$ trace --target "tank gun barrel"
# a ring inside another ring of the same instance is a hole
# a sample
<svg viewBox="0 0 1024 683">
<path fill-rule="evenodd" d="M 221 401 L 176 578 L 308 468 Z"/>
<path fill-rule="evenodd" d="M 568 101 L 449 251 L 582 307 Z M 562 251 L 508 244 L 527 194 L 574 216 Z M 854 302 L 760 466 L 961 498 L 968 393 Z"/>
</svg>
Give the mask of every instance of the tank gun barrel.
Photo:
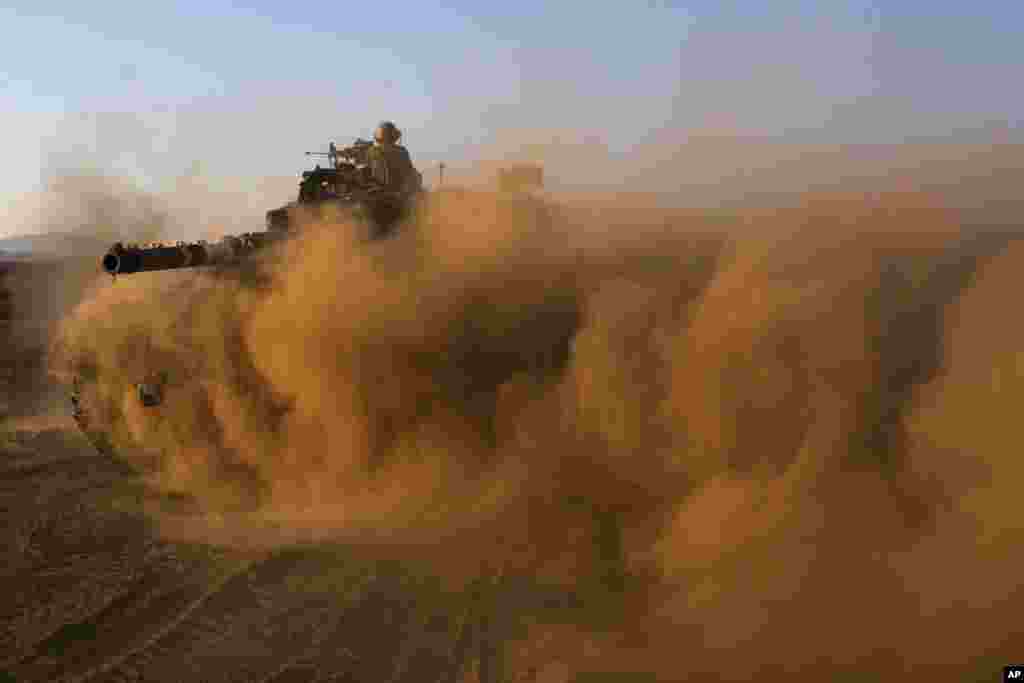
<svg viewBox="0 0 1024 683">
<path fill-rule="evenodd" d="M 145 247 L 115 243 L 103 257 L 101 263 L 103 270 L 112 275 L 237 263 L 252 253 L 285 237 L 285 233 L 271 232 L 249 233 L 238 236 L 229 236 L 216 243 L 210 244 L 203 241 L 187 243 L 182 241 L 174 245 L 157 245 Z"/>
</svg>

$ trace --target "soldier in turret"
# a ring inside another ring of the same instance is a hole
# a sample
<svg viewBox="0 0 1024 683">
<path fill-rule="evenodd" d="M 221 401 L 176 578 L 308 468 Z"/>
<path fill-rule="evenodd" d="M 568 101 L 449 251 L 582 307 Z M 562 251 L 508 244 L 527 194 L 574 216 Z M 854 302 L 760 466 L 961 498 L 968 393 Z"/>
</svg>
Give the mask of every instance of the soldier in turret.
<svg viewBox="0 0 1024 683">
<path fill-rule="evenodd" d="M 375 129 L 373 146 L 368 149 L 368 160 L 371 176 L 378 185 L 387 191 L 402 195 L 408 195 L 421 189 L 422 177 L 413 164 L 407 148 L 398 144 L 402 132 L 390 121 L 384 121 Z"/>
</svg>

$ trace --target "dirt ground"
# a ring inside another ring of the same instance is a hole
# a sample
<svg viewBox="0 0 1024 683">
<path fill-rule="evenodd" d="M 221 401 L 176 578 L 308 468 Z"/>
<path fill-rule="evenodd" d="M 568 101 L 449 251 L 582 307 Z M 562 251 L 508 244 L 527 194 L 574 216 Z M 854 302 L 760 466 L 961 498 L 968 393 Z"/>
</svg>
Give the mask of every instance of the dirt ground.
<svg viewBox="0 0 1024 683">
<path fill-rule="evenodd" d="M 152 524 L 152 505 L 172 514 L 175 502 L 148 492 L 134 471 L 95 452 L 76 429 L 60 387 L 46 378 L 44 352 L 49 321 L 25 320 L 32 313 L 12 300 L 11 286 L 0 300 L 4 352 L 0 367 L 0 681 L 389 681 L 458 680 L 482 650 L 478 638 L 480 588 L 474 592 L 445 594 L 440 587 L 421 584 L 395 563 L 367 563 L 351 559 L 343 548 L 324 545 L 282 550 L 227 550 L 200 544 L 175 543 L 162 538 Z M 56 274 L 58 265 L 21 260 L 0 264 L 3 285 L 14 281 L 14 293 Z"/>
<path fill-rule="evenodd" d="M 462 657 L 449 609 L 438 599 L 434 609 L 416 596 L 425 591 L 404 585 L 401 568 L 348 562 L 342 549 L 316 548 L 274 552 L 228 551 L 160 540 L 141 512 L 145 495 L 123 468 L 93 452 L 73 431 L 52 426 L 8 432 L 0 476 L 0 506 L 7 560 L 3 569 L 4 596 L 0 601 L 0 663 L 5 681 L 180 681 L 184 680 L 299 681 L 444 680 Z"/>
</svg>

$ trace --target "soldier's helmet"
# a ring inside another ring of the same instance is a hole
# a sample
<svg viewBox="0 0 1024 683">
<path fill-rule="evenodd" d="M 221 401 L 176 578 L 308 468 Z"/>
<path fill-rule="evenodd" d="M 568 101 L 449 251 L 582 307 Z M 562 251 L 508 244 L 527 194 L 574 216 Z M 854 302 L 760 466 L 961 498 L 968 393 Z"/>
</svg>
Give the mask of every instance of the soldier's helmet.
<svg viewBox="0 0 1024 683">
<path fill-rule="evenodd" d="M 383 121 L 377 127 L 374 134 L 374 139 L 379 143 L 397 143 L 401 136 L 401 132 L 392 121 Z"/>
</svg>

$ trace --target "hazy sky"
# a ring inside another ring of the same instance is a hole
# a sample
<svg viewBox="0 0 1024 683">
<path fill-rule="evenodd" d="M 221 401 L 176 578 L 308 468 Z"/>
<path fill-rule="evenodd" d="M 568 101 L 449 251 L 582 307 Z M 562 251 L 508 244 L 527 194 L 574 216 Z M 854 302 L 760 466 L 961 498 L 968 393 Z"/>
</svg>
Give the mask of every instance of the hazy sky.
<svg viewBox="0 0 1024 683">
<path fill-rule="evenodd" d="M 419 165 L 471 156 L 481 143 L 558 139 L 588 140 L 620 154 L 636 143 L 680 139 L 690 131 L 741 132 L 832 140 L 898 140 L 907 134 L 935 134 L 992 123 L 1018 126 L 1024 110 L 1019 78 L 1024 61 L 1024 3 L 1012 1 L 891 0 L 885 3 L 795 0 L 602 2 L 358 2 L 228 3 L 212 0 L 177 2 L 9 2 L 0 12 L 0 199 L 38 188 L 55 170 L 93 165 L 128 176 L 148 188 L 191 171 L 224 176 L 293 176 L 307 163 L 301 152 L 369 133 L 378 119 L 395 118 Z"/>
</svg>

